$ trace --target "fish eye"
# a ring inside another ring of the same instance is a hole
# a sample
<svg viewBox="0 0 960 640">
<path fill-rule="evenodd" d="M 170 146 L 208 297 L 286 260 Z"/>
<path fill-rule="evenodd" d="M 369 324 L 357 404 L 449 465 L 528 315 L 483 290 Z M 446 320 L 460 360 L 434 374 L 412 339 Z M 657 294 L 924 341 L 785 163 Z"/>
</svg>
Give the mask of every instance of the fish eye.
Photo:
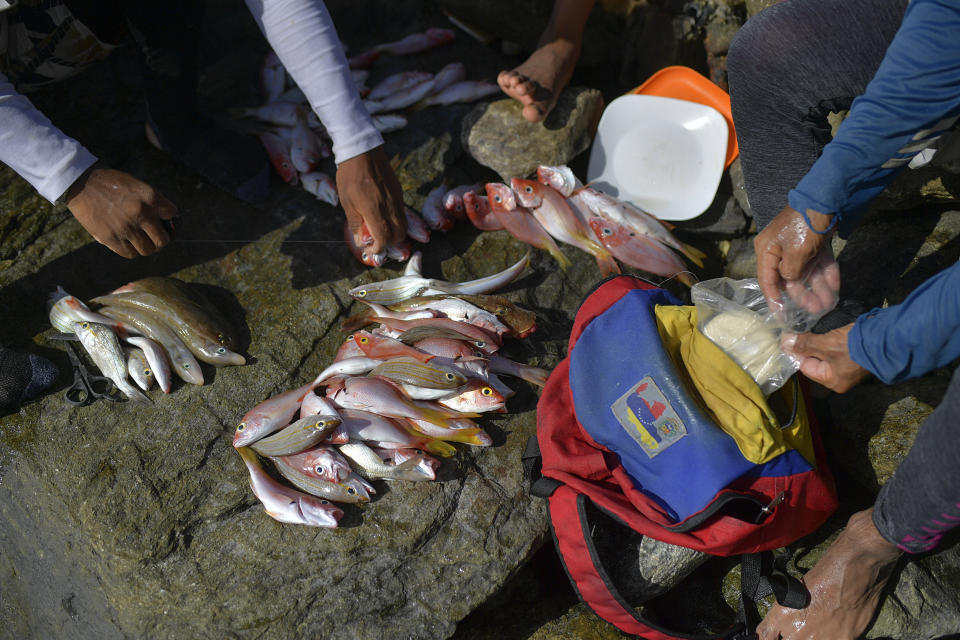
<svg viewBox="0 0 960 640">
<path fill-rule="evenodd" d="M 82 329 L 87 329 L 89 328 L 89 324 L 88 322 L 84 322 L 80 325 Z"/>
<path fill-rule="evenodd" d="M 329 505 L 330 503 L 329 501 L 321 499 L 320 502 L 321 504 L 325 505 Z"/>
<path fill-rule="evenodd" d="M 362 290 L 357 291 L 356 295 L 359 297 L 363 297 L 367 295 L 367 291 L 366 289 L 362 289 Z"/>
<path fill-rule="evenodd" d="M 352 487 L 347 487 L 346 490 L 347 494 L 352 496 L 356 494 L 356 490 Z"/>
<path fill-rule="evenodd" d="M 318 474 L 322 475 L 323 473 L 323 467 L 318 465 L 318 466 L 315 467 L 315 472 Z"/>
<path fill-rule="evenodd" d="M 221 347 L 217 349 L 217 353 L 220 354 L 222 354 L 226 352 L 226 349 L 223 347 Z"/>
<path fill-rule="evenodd" d="M 482 395 L 486 396 L 490 396 L 493 394 L 493 390 L 489 387 L 483 387 L 481 391 Z"/>
<path fill-rule="evenodd" d="M 352 335 L 351 335 L 347 337 L 346 341 L 350 341 L 354 340 L 354 336 Z"/>
<path fill-rule="evenodd" d="M 369 340 L 367 337 L 363 336 L 357 339 L 361 344 L 365 344 L 370 341 Z"/>
<path fill-rule="evenodd" d="M 502 197 L 499 195 L 495 195 L 494 198 L 495 202 L 500 203 L 502 202 Z"/>
<path fill-rule="evenodd" d="M 181 366 L 185 369 L 189 369 L 191 365 L 189 363 L 185 363 Z"/>
<path fill-rule="evenodd" d="M 534 192 L 532 186 L 528 185 L 524 187 L 525 192 L 530 193 Z"/>
<path fill-rule="evenodd" d="M 148 368 L 143 370 L 143 374 L 146 376 L 150 376 L 152 375 L 152 371 Z"/>
<path fill-rule="evenodd" d="M 486 342 L 482 340 L 479 340 L 475 342 L 476 346 L 482 349 L 482 348 L 486 346 Z"/>
<path fill-rule="evenodd" d="M 455 379 L 455 375 L 452 373 L 447 372 L 445 377 L 446 377 L 447 380 L 453 380 Z"/>
<path fill-rule="evenodd" d="M 608 236 L 613 234 L 613 231 L 608 227 L 604 227 L 602 231 L 602 232 L 604 236 Z"/>
<path fill-rule="evenodd" d="M 239 432 L 244 430 L 246 426 L 246 424 L 244 423 L 240 423 L 235 430 Z"/>
</svg>

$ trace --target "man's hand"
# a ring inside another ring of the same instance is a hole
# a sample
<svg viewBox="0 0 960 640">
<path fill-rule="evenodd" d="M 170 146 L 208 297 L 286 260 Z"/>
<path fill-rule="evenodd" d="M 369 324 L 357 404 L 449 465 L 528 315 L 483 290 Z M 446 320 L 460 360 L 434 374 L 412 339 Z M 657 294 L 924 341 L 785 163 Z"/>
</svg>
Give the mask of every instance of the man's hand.
<svg viewBox="0 0 960 640">
<path fill-rule="evenodd" d="M 839 270 L 833 258 L 829 242 L 830 234 L 818 234 L 809 227 L 801 214 L 790 207 L 785 207 L 764 230 L 755 237 L 754 244 L 758 262 L 757 271 L 758 283 L 772 310 L 776 313 L 782 309 L 781 290 L 786 291 L 787 295 L 802 308 L 813 313 L 821 313 L 830 309 L 835 304 L 840 285 Z M 808 216 L 815 229 L 822 231 L 828 228 L 831 217 L 809 210 Z"/>
<path fill-rule="evenodd" d="M 852 323 L 824 334 L 805 333 L 785 335 L 782 344 L 784 351 L 799 358 L 801 362 L 800 371 L 810 379 L 838 393 L 843 393 L 851 389 L 868 376 L 869 372 L 850 358 L 848 346 L 848 334 L 854 325 Z"/>
<path fill-rule="evenodd" d="M 347 160 L 338 165 L 336 179 L 340 200 L 345 212 L 350 229 L 358 246 L 362 246 L 361 232 L 364 222 L 374 242 L 364 249 L 375 255 L 406 236 L 406 218 L 401 187 L 381 146 Z"/>
<path fill-rule="evenodd" d="M 86 173 L 68 190 L 66 198 L 67 206 L 73 215 L 95 240 L 123 257 L 130 258 L 152 254 L 169 243 L 170 237 L 162 222 L 176 217 L 177 209 L 172 203 L 149 185 L 124 172 L 94 167 Z"/>
</svg>

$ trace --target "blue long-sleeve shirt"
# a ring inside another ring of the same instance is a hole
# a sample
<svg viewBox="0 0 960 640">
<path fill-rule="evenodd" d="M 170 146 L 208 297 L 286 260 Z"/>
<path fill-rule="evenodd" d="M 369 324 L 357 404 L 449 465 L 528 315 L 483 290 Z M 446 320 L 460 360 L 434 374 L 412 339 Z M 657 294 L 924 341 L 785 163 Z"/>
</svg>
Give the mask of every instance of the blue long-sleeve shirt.
<svg viewBox="0 0 960 640">
<path fill-rule="evenodd" d="M 811 210 L 840 216 L 838 222 L 841 235 L 846 235 L 855 225 L 866 204 L 881 191 L 909 161 L 955 122 L 960 111 L 960 3 L 955 0 L 912 0 L 878 70 L 863 94 L 853 102 L 849 115 L 808 173 L 788 195 L 789 206 L 799 211 Z"/>
<path fill-rule="evenodd" d="M 924 374 L 936 368 L 947 365 L 960 356 L 960 261 L 924 282 L 900 304 L 883 309 L 874 309 L 858 317 L 848 336 L 848 347 L 851 358 L 886 383 L 894 383 Z"/>
</svg>

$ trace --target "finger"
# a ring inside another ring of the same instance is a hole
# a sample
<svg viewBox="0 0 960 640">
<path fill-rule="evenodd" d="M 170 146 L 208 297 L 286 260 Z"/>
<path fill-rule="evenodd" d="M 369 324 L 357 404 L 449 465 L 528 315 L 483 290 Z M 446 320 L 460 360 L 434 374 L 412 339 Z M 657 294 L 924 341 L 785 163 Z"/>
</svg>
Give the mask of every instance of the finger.
<svg viewBox="0 0 960 640">
<path fill-rule="evenodd" d="M 785 283 L 785 291 L 790 300 L 802 309 L 814 314 L 822 312 L 822 306 L 818 297 L 812 293 L 802 281 L 792 280 L 787 280 Z"/>
<path fill-rule="evenodd" d="M 811 380 L 829 388 L 833 382 L 833 369 L 829 362 L 812 357 L 802 359 L 799 371 Z"/>
<path fill-rule="evenodd" d="M 177 206 L 161 194 L 157 193 L 153 203 L 155 209 L 158 216 L 163 220 L 171 220 L 179 215 Z"/>
<path fill-rule="evenodd" d="M 823 270 L 818 270 L 811 274 L 809 280 L 809 287 L 811 295 L 817 299 L 819 307 L 823 312 L 828 311 L 835 307 L 837 302 L 836 290 L 831 287 L 827 280 Z"/>
<path fill-rule="evenodd" d="M 128 259 L 132 259 L 138 256 L 139 254 L 130 242 L 126 240 L 120 240 L 109 243 L 100 242 L 120 256 Z"/>
<path fill-rule="evenodd" d="M 392 236 L 392 232 L 384 219 L 378 216 L 371 216 L 363 219 L 369 233 L 373 239 L 373 243 L 366 247 L 365 251 L 375 254 L 382 252 L 390 242 Z"/>
<path fill-rule="evenodd" d="M 835 292 L 839 292 L 841 281 L 839 266 L 835 261 L 831 261 L 823 270 L 824 278 L 828 286 Z"/>
<path fill-rule="evenodd" d="M 826 334 L 817 334 L 809 333 L 790 334 L 786 334 L 781 343 L 785 350 L 792 354 L 802 357 L 815 357 L 823 360 L 825 353 Z"/>
<path fill-rule="evenodd" d="M 160 220 L 151 219 L 144 222 L 142 226 L 142 230 L 148 237 L 156 251 L 168 245 L 170 241 L 170 235 Z"/>
<path fill-rule="evenodd" d="M 767 249 L 756 251 L 758 257 L 757 274 L 758 283 L 763 294 L 768 301 L 780 303 L 780 298 L 779 287 L 781 279 L 778 267 L 779 267 L 780 258 L 778 254 Z"/>
<path fill-rule="evenodd" d="M 145 231 L 140 228 L 130 229 L 127 235 L 127 240 L 134 248 L 138 255 L 143 256 L 147 256 L 157 251 L 157 248 L 150 236 Z"/>
</svg>

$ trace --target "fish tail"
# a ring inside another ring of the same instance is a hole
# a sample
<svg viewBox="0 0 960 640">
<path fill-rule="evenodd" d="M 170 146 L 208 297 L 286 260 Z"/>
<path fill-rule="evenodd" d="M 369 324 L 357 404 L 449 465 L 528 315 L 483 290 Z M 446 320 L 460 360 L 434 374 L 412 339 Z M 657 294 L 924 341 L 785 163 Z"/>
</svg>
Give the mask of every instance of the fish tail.
<svg viewBox="0 0 960 640">
<path fill-rule="evenodd" d="M 367 310 L 353 315 L 345 319 L 341 322 L 340 329 L 344 332 L 353 332 L 362 328 L 365 326 L 374 322 L 375 315 L 371 310 Z"/>
<path fill-rule="evenodd" d="M 572 263 L 554 243 L 554 246 L 547 248 L 550 254 L 557 262 L 562 270 L 566 270 Z"/>
<path fill-rule="evenodd" d="M 678 241 L 681 246 L 682 253 L 692 262 L 698 267 L 703 268 L 704 265 L 703 260 L 707 257 L 706 253 L 686 243 Z"/>
<path fill-rule="evenodd" d="M 692 274 L 688 271 L 683 271 L 676 274 L 676 278 L 689 287 L 692 287 L 697 281 Z"/>
<path fill-rule="evenodd" d="M 527 365 L 520 365 L 517 372 L 520 378 L 528 382 L 541 387 L 544 387 L 551 372 L 541 368 Z"/>
<path fill-rule="evenodd" d="M 416 417 L 441 427 L 449 428 L 448 421 L 449 417 L 446 412 L 424 407 L 419 407 L 415 405 L 410 405 L 416 412 Z"/>
<path fill-rule="evenodd" d="M 607 276 L 620 274 L 621 270 L 616 260 L 605 248 L 603 251 L 595 253 L 596 262 L 603 276 Z"/>
<path fill-rule="evenodd" d="M 117 386 L 131 401 L 152 404 L 152 402 L 149 397 L 144 394 L 138 389 L 125 380 L 121 383 L 115 380 L 114 381 Z"/>
<path fill-rule="evenodd" d="M 431 439 L 425 441 L 422 448 L 432 454 L 447 458 L 452 457 L 456 452 L 456 448 L 441 440 L 437 439 Z"/>
</svg>

